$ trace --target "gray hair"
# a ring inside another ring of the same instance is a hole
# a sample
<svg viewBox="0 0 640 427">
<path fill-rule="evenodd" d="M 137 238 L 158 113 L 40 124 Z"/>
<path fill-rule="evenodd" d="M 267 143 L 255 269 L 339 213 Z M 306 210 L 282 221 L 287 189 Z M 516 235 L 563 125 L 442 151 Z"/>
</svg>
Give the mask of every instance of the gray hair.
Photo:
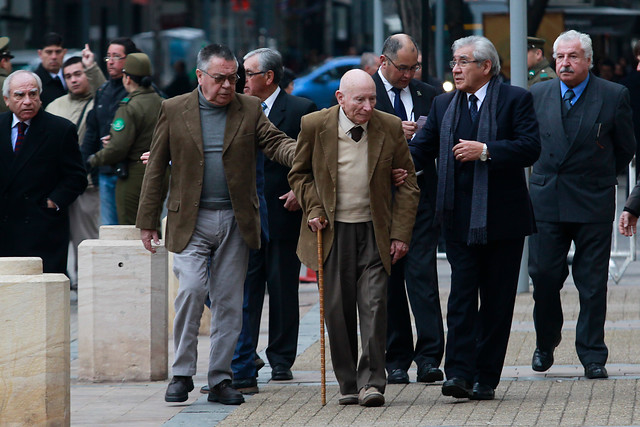
<svg viewBox="0 0 640 427">
<path fill-rule="evenodd" d="M 497 50 L 491 41 L 485 37 L 481 36 L 468 36 L 457 40 L 453 43 L 452 48 L 453 53 L 461 48 L 469 45 L 473 45 L 473 57 L 478 61 L 478 66 L 486 60 L 490 60 L 492 65 L 491 70 L 491 74 L 495 76 L 499 75 L 501 67 L 500 66 L 500 59 Z"/>
<path fill-rule="evenodd" d="M 197 68 L 204 71 L 208 71 L 209 66 L 210 62 L 213 57 L 217 57 L 225 60 L 226 61 L 232 61 L 232 60 L 236 62 L 236 67 L 238 66 L 238 62 L 235 56 L 227 46 L 219 44 L 212 44 L 202 48 L 198 53 L 197 58 Z"/>
<path fill-rule="evenodd" d="M 3 84 L 2 89 L 3 96 L 9 98 L 10 94 L 10 88 L 11 82 L 16 75 L 21 74 L 27 74 L 31 76 L 36 82 L 40 95 L 42 92 L 42 82 L 39 76 L 31 71 L 25 70 L 17 70 L 9 75 L 5 80 Z"/>
<path fill-rule="evenodd" d="M 592 40 L 588 34 L 578 32 L 574 30 L 570 30 L 560 34 L 555 41 L 553 45 L 553 56 L 555 60 L 557 47 L 560 42 L 568 42 L 578 40 L 585 55 L 585 58 L 591 59 L 589 70 L 593 67 L 593 55 Z"/>
<path fill-rule="evenodd" d="M 408 38 L 411 42 L 417 53 L 421 50 L 418 47 L 417 43 L 413 37 L 407 34 L 399 33 L 401 34 L 395 34 L 388 37 L 383 44 L 382 53 L 385 57 L 391 58 L 393 60 L 397 58 L 397 54 L 399 50 L 406 46 L 403 42 L 404 37 Z"/>
<path fill-rule="evenodd" d="M 258 62 L 261 72 L 273 71 L 274 75 L 274 83 L 278 85 L 284 74 L 284 69 L 282 57 L 278 51 L 268 48 L 259 48 L 247 53 L 243 58 L 243 62 L 255 55 L 258 55 Z"/>
<path fill-rule="evenodd" d="M 365 69 L 367 67 L 373 66 L 375 65 L 378 58 L 378 57 L 375 53 L 371 52 L 365 52 L 361 54 L 360 63 L 360 67 L 361 69 Z"/>
</svg>

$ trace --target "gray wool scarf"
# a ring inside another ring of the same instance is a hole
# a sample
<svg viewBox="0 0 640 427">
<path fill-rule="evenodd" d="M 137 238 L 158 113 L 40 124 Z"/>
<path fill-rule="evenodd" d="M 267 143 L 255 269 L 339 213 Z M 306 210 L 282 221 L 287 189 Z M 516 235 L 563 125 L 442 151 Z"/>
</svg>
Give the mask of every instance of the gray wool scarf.
<svg viewBox="0 0 640 427">
<path fill-rule="evenodd" d="M 455 128 L 459 122 L 461 98 L 466 94 L 457 90 L 444 115 L 440 131 L 440 148 L 438 162 L 438 183 L 436 205 L 436 222 L 441 224 L 444 218 L 446 228 L 452 226 L 454 203 L 454 174 L 455 170 L 453 150 L 455 143 L 454 138 Z M 477 160 L 474 166 L 474 175 L 469 232 L 467 240 L 467 245 L 482 244 L 487 244 L 487 211 L 488 189 L 488 163 Z M 483 105 L 479 112 L 477 140 L 481 142 L 494 141 L 497 135 L 497 123 L 496 116 L 498 95 L 500 83 L 494 75 L 489 83 Z"/>
</svg>

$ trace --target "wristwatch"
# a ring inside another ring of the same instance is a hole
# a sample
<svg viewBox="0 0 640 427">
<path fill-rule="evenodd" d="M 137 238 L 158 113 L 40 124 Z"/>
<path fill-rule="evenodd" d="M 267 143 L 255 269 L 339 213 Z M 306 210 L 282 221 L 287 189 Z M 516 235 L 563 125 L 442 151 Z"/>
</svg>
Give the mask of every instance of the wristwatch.
<svg viewBox="0 0 640 427">
<path fill-rule="evenodd" d="M 480 157 L 480 161 L 484 161 L 483 162 L 487 161 L 488 157 L 487 152 L 487 145 L 485 144 L 483 144 L 483 148 Z"/>
</svg>

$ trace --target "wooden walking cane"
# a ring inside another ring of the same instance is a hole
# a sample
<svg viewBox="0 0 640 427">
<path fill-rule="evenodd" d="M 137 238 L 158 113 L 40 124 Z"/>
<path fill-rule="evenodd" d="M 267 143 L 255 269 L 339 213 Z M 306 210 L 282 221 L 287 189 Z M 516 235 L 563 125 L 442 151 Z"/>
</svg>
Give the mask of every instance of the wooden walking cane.
<svg viewBox="0 0 640 427">
<path fill-rule="evenodd" d="M 324 288 L 323 265 L 323 250 L 322 229 L 318 229 L 317 234 L 318 262 L 318 276 L 317 274 L 319 293 L 320 317 L 320 340 L 321 362 L 321 402 L 322 406 L 326 406 L 326 383 L 325 360 L 325 343 L 324 320 Z M 324 218 L 320 216 L 319 221 L 322 223 L 326 222 Z"/>
</svg>

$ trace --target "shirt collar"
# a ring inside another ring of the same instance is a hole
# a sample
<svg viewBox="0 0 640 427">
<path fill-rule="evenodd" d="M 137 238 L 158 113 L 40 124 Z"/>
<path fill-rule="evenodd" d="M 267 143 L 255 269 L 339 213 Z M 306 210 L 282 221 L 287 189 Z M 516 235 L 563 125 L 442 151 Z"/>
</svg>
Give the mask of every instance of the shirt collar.
<svg viewBox="0 0 640 427">
<path fill-rule="evenodd" d="M 586 78 L 582 82 L 572 89 L 575 95 L 571 102 L 573 106 L 579 98 L 584 91 L 589 81 L 590 77 L 590 73 L 588 73 Z M 565 92 L 570 88 L 560 79 L 561 91 L 561 98 L 564 97 Z"/>
<path fill-rule="evenodd" d="M 342 107 L 340 107 L 339 110 L 339 124 L 340 128 L 344 131 L 345 134 L 350 131 L 353 127 L 357 126 L 361 126 L 364 130 L 366 132 L 367 130 L 368 122 L 361 125 L 356 124 L 351 121 L 346 115 Z"/>
<path fill-rule="evenodd" d="M 14 113 L 13 115 L 12 128 L 16 126 L 21 121 Z M 32 119 L 30 119 L 23 122 L 26 124 L 28 125 L 26 126 L 30 126 Z"/>
<path fill-rule="evenodd" d="M 389 81 L 383 76 L 382 72 L 380 67 L 377 72 L 384 86 L 387 93 L 392 91 L 393 87 Z M 410 94 L 410 90 L 408 86 L 400 90 Z"/>
<path fill-rule="evenodd" d="M 276 90 L 266 99 L 263 101 L 267 106 L 267 107 L 265 111 L 265 116 L 269 114 L 271 110 L 273 105 L 281 90 L 279 86 L 276 86 Z"/>
<path fill-rule="evenodd" d="M 478 98 L 477 105 L 478 109 L 479 109 L 483 101 L 486 96 L 488 87 L 490 80 L 488 82 L 483 85 L 480 89 L 473 93 L 467 93 L 467 102 L 472 94 L 476 96 Z"/>
</svg>

